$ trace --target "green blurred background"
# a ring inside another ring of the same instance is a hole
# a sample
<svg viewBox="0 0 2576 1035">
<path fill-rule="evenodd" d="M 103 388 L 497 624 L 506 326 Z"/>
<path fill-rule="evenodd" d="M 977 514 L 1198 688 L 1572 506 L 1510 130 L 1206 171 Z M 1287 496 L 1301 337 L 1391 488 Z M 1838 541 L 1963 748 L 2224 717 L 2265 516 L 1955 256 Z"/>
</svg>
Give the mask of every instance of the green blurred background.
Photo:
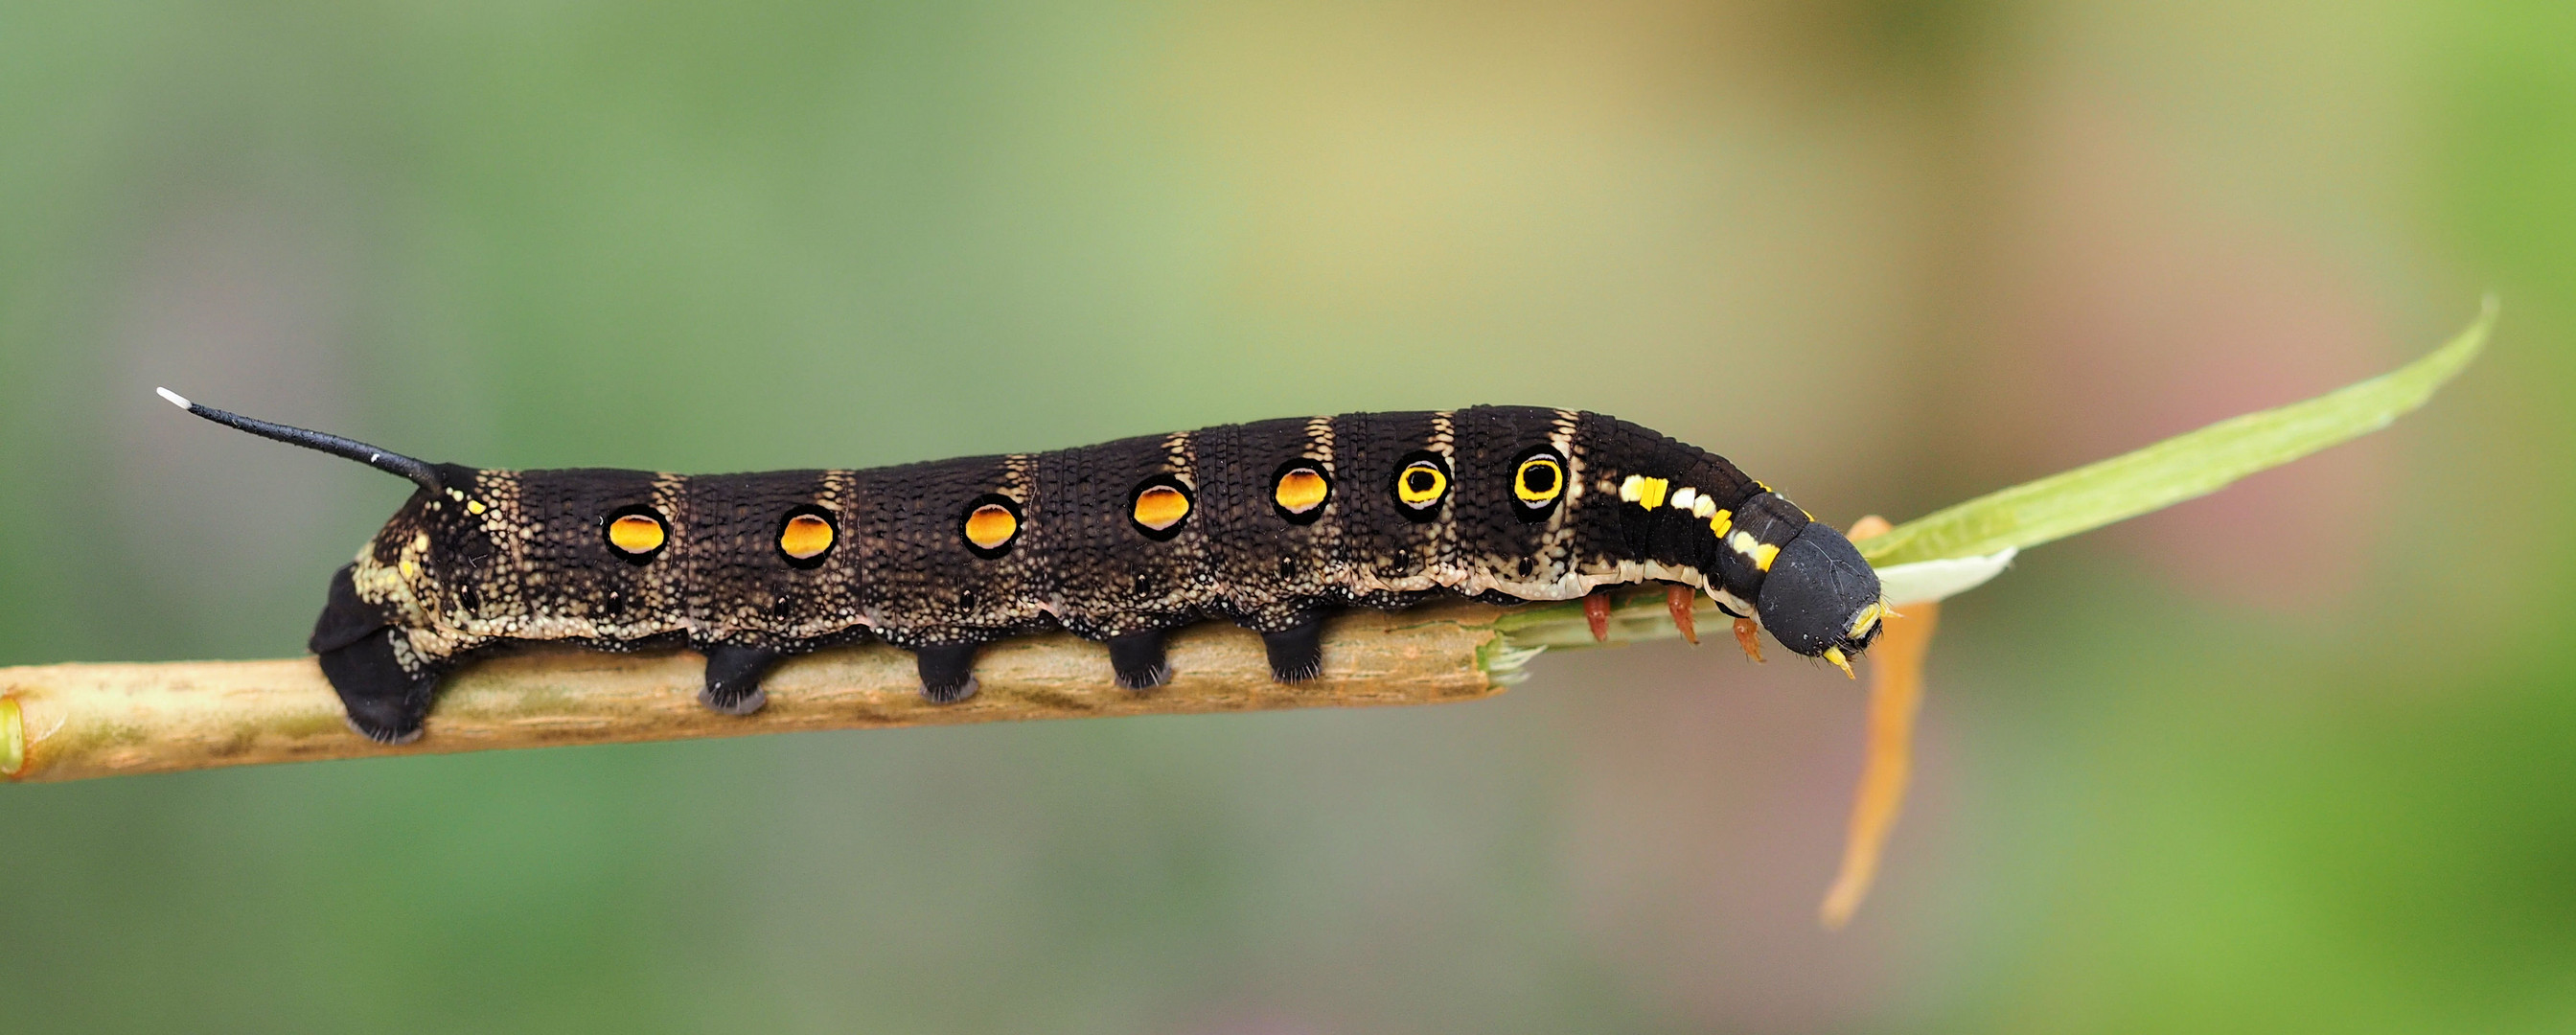
<svg viewBox="0 0 2576 1035">
<path fill-rule="evenodd" d="M 1425 709 L 1076 722 L 367 761 L 0 789 L 0 1031 L 1624 1032 L 2561 1031 L 2576 1027 L 2576 690 L 2568 536 L 2576 242 L 2576 7 L 2557 0 L 1997 3 L 1888 0 L 1441 4 L 0 2 L 0 663 L 295 655 L 335 567 L 408 492 L 398 480 L 185 420 L 150 388 L 475 465 L 725 470 L 894 463 L 1292 414 L 1512 401 L 1613 411 L 1726 453 L 1834 522 L 1929 508 L 2383 370 L 2439 342 L 2494 288 L 2507 304 L 2490 357 L 2394 430 L 2165 513 L 2029 554 L 2008 577 L 1951 604 L 1935 651 L 1918 789 L 1877 896 L 1843 934 L 1815 927 L 1859 757 L 1861 695 L 1827 670 L 1672 644 L 1556 656 L 1499 700 Z"/>
</svg>

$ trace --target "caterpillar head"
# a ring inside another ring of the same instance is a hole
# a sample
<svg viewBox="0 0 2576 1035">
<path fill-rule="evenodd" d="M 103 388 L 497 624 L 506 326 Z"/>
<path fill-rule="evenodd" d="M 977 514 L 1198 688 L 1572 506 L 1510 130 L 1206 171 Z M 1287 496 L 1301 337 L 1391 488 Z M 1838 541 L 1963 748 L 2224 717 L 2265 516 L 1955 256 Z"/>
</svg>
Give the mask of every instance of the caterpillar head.
<svg viewBox="0 0 2576 1035">
<path fill-rule="evenodd" d="M 1755 605 L 1763 625 L 1784 645 L 1803 656 L 1822 657 L 1848 671 L 1848 658 L 1867 648 L 1879 634 L 1886 611 L 1877 574 L 1845 536 L 1822 522 L 1811 522 L 1781 550 L 1761 586 Z"/>
</svg>

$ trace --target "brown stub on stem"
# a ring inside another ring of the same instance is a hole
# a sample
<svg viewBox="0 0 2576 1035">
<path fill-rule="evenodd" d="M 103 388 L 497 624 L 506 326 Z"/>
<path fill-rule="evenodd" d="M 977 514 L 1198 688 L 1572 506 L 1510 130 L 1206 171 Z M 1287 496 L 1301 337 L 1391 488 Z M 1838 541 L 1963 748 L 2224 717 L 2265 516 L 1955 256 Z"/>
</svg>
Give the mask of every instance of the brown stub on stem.
<svg viewBox="0 0 2576 1035">
<path fill-rule="evenodd" d="M 1696 647 L 1699 641 L 1696 632 L 1693 611 L 1697 596 L 1696 591 L 1686 586 L 1674 585 L 1668 587 L 1667 599 L 1669 611 L 1676 627 L 1683 639 Z"/>
<path fill-rule="evenodd" d="M 1605 592 L 1596 592 L 1585 597 L 1583 605 L 1585 615 L 1590 632 L 1595 641 L 1606 643 L 1609 638 L 1608 626 L 1611 604 L 1609 594 Z"/>
</svg>

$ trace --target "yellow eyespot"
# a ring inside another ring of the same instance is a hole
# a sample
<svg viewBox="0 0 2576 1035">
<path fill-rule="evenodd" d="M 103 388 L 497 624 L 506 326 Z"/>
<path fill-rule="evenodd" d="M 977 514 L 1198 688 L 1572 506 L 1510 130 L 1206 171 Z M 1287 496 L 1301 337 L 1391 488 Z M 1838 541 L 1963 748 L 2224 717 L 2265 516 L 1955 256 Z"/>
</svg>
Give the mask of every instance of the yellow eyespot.
<svg viewBox="0 0 2576 1035">
<path fill-rule="evenodd" d="M 1399 501 L 1409 507 L 1420 510 L 1436 505 L 1446 493 L 1449 481 L 1446 471 L 1436 463 L 1428 459 L 1412 461 L 1398 476 L 1396 490 Z"/>
<path fill-rule="evenodd" d="M 818 557 L 831 548 L 835 538 L 835 532 L 830 522 L 815 514 L 801 513 L 789 518 L 780 532 L 778 545 L 781 552 L 793 560 L 808 560 Z"/>
<path fill-rule="evenodd" d="M 1565 480 L 1563 468 L 1560 462 L 1552 456 L 1539 455 L 1523 460 L 1515 474 L 1513 485 L 1515 494 L 1522 503 L 1533 506 L 1543 505 L 1557 499 L 1564 490 Z"/>
<path fill-rule="evenodd" d="M 610 545 L 620 552 L 639 557 L 652 554 L 664 546 L 667 539 L 667 532 L 662 522 L 657 517 L 641 513 L 628 513 L 613 520 L 607 528 L 607 539 Z"/>
<path fill-rule="evenodd" d="M 983 504 L 972 511 L 966 519 L 964 530 L 965 537 L 972 546 L 981 551 L 998 552 L 1009 545 L 1019 529 L 1019 518 L 1008 506 L 996 502 Z"/>
<path fill-rule="evenodd" d="M 1159 532 L 1174 529 L 1189 513 L 1192 507 L 1189 498 L 1179 489 L 1169 485 L 1155 484 L 1147 487 L 1136 496 L 1132 512 L 1133 519 L 1138 526 L 1149 531 Z"/>
<path fill-rule="evenodd" d="M 1320 507 L 1328 498 L 1329 484 L 1319 471 L 1309 467 L 1296 467 L 1279 475 L 1274 491 L 1274 503 L 1284 512 L 1290 515 L 1301 515 Z"/>
</svg>

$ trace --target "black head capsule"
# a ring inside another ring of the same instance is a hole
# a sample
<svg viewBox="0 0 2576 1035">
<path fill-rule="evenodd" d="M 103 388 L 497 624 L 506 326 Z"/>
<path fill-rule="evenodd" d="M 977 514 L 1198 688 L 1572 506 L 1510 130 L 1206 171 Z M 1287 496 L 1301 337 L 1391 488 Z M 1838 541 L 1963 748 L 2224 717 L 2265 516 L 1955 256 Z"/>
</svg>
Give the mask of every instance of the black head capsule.
<svg viewBox="0 0 2576 1035">
<path fill-rule="evenodd" d="M 1839 532 L 1821 522 L 1811 522 L 1780 551 L 1762 583 L 1755 605 L 1762 623 L 1783 645 L 1802 655 L 1824 658 L 1848 671 L 1848 658 L 1866 648 L 1878 636 L 1885 610 L 1879 578 L 1852 543 Z"/>
</svg>

